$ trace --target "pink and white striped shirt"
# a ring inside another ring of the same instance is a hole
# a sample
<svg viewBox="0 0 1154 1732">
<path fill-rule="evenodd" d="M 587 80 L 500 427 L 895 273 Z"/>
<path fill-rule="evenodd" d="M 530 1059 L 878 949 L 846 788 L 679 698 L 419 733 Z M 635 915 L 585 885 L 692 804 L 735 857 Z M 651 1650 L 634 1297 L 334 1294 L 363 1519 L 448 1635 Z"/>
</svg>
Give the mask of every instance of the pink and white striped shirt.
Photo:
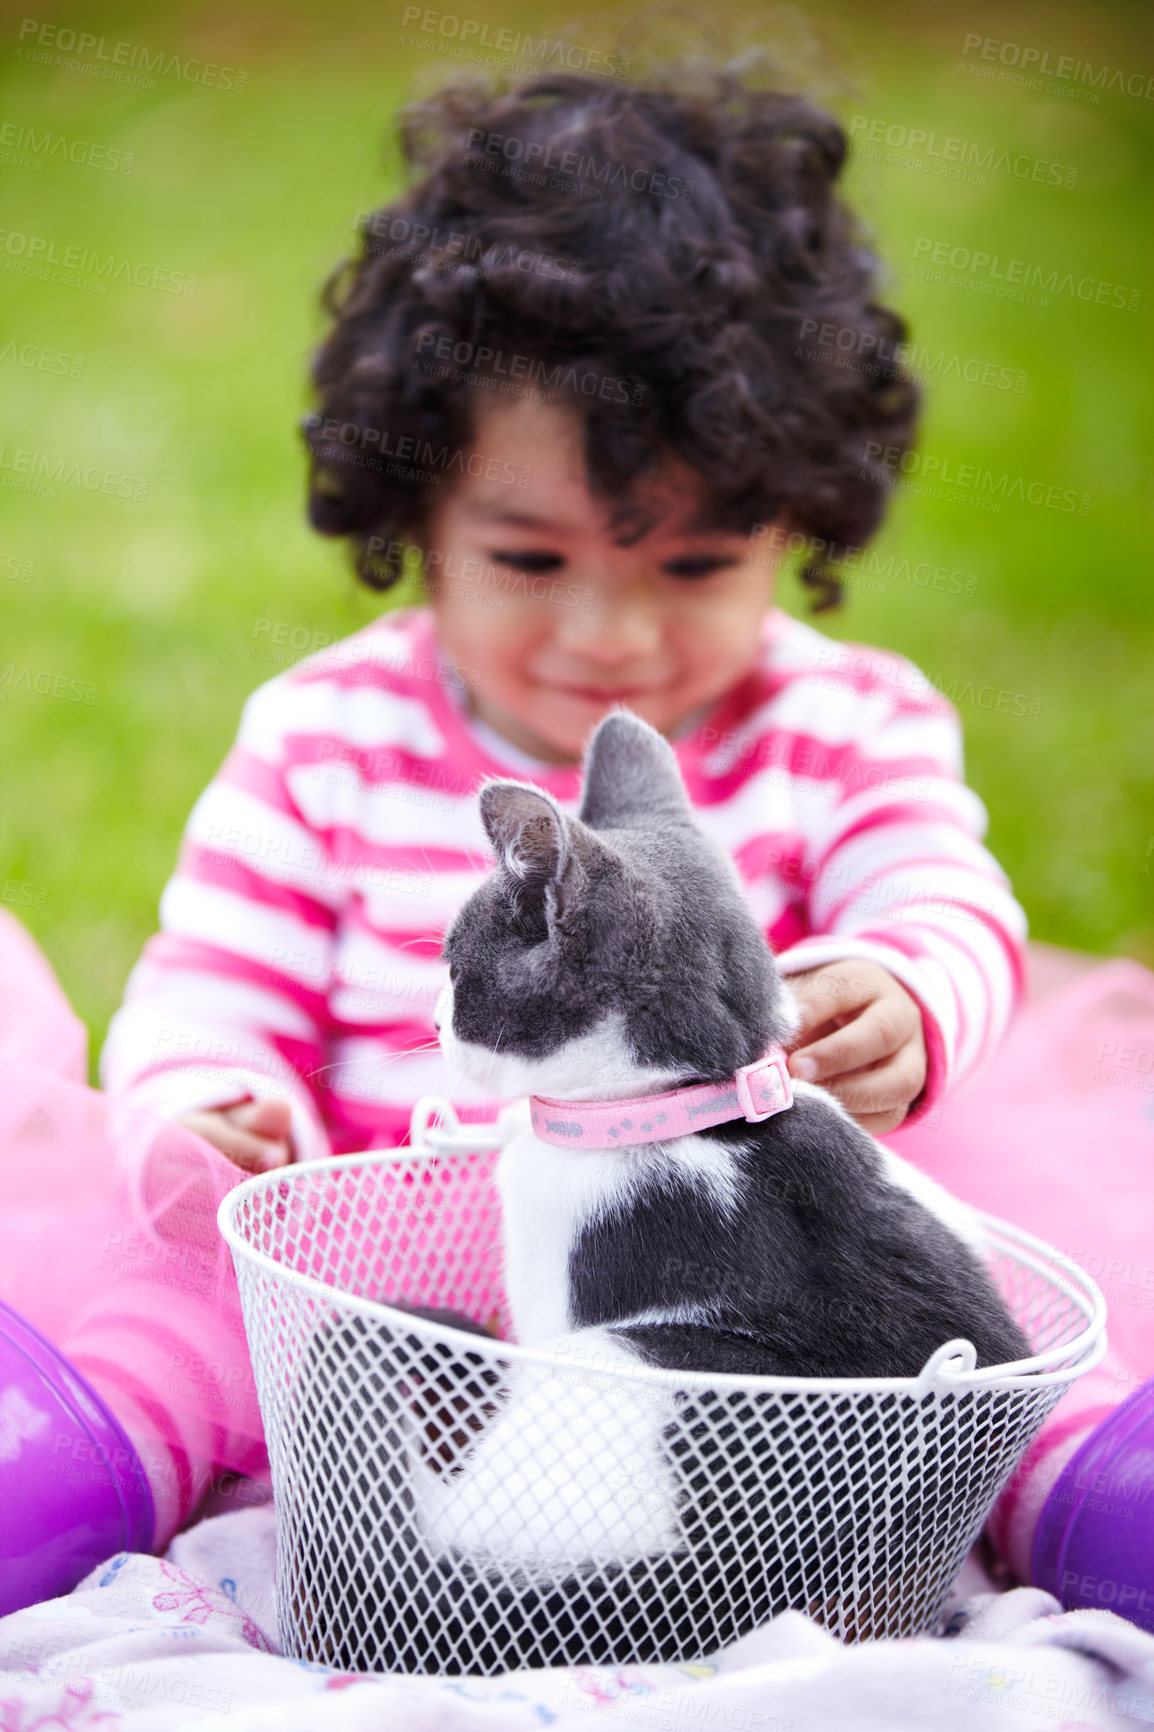
<svg viewBox="0 0 1154 1732">
<path fill-rule="evenodd" d="M 505 775 L 535 782 L 575 810 L 580 771 L 536 764 L 469 716 L 464 678 L 441 657 L 427 610 L 396 611 L 265 683 L 246 702 L 236 744 L 191 813 L 176 871 L 160 899 L 161 926 L 132 972 L 101 1057 L 101 1082 L 168 1116 L 264 1093 L 289 1099 L 297 1159 L 402 1142 L 413 1103 L 428 1091 L 450 1095 L 464 1119 L 490 1118 L 497 1106 L 465 1085 L 451 1087 L 433 1038 L 432 1009 L 446 973 L 438 953 L 447 924 L 492 865 L 475 798 L 484 779 Z M 994 1051 L 1022 994 L 1025 919 L 998 864 L 981 844 L 988 814 L 964 781 L 958 716 L 910 662 L 892 653 L 836 642 L 776 608 L 766 614 L 756 668 L 674 743 L 698 817 L 735 859 L 751 906 L 787 974 L 852 955 L 876 959 L 908 988 L 922 1009 L 929 1061 L 927 1084 L 909 1124 Z"/>
</svg>

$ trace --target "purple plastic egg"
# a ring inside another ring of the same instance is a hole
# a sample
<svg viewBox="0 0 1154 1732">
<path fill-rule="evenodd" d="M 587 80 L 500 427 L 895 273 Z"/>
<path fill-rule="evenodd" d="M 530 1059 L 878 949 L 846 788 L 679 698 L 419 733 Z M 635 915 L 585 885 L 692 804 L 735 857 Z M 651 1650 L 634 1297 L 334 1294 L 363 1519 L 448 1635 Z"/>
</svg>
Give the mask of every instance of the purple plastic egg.
<svg viewBox="0 0 1154 1732">
<path fill-rule="evenodd" d="M 1054 1594 L 1067 1609 L 1097 1608 L 1111 1610 L 1154 1633 L 1154 1379 L 1147 1380 L 1096 1427 L 1066 1466 L 1044 1504 L 1033 1544 L 1032 1577 L 1034 1584 Z"/>
<path fill-rule="evenodd" d="M 152 1496 L 136 1450 L 105 1403 L 63 1354 L 13 1310 L 0 1301 L 0 1616 L 69 1592 L 92 1568 L 118 1551 L 151 1549 L 154 1526 Z"/>
</svg>

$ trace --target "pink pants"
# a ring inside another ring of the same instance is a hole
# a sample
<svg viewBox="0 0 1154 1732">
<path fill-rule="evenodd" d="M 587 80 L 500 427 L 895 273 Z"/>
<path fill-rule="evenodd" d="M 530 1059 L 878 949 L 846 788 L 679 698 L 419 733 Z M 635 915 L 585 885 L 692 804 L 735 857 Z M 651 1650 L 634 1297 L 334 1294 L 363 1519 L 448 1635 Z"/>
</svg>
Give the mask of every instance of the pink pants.
<svg viewBox="0 0 1154 1732">
<path fill-rule="evenodd" d="M 217 1468 L 259 1475 L 267 1459 L 230 1256 L 216 1228 L 216 1210 L 223 1196 L 245 1176 L 199 1137 L 85 1086 L 86 1035 L 40 952 L 16 922 L 0 910 L 0 1296 L 63 1351 L 102 1396 L 136 1445 L 152 1488 L 157 1517 L 156 1546 L 161 1548 L 194 1509 Z"/>
<path fill-rule="evenodd" d="M 1062 1468 L 1093 1425 L 1154 1372 L 1154 1235 L 1149 1198 L 1154 1171 L 1154 974 L 1132 961 L 1117 960 L 1079 970 L 1045 947 L 1034 947 L 1032 997 L 991 1066 L 948 1099 L 931 1121 L 884 1139 L 963 1200 L 1033 1232 L 1065 1252 L 1099 1283 L 1107 1299 L 1109 1347 L 1105 1359 L 1067 1392 L 999 1501 L 990 1524 L 990 1534 L 1018 1580 L 1028 1582 L 1030 1545 L 1041 1505 Z"/>
</svg>

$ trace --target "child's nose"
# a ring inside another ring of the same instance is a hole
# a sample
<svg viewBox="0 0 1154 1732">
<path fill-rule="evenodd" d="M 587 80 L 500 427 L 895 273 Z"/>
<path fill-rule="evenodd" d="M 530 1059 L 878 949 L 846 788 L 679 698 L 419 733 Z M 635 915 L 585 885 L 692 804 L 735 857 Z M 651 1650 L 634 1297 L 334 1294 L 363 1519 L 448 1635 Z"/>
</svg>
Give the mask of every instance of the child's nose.
<svg viewBox="0 0 1154 1732">
<path fill-rule="evenodd" d="M 662 637 L 660 618 L 655 608 L 640 597 L 593 589 L 590 600 L 580 607 L 566 608 L 557 634 L 566 650 L 587 660 L 608 667 L 619 666 L 651 656 L 659 649 Z"/>
</svg>

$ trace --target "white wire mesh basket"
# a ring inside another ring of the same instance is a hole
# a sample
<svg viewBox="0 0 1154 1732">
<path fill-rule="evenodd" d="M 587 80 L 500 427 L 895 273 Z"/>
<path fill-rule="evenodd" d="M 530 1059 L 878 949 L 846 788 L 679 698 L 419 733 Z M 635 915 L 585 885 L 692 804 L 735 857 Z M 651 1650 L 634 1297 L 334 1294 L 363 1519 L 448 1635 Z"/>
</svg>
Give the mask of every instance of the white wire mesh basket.
<svg viewBox="0 0 1154 1732">
<path fill-rule="evenodd" d="M 969 1343 L 945 1343 L 917 1379 L 793 1379 L 670 1372 L 515 1346 L 501 1282 L 496 1134 L 488 1127 L 438 1135 L 423 1114 L 410 1148 L 318 1161 L 260 1175 L 230 1193 L 219 1220 L 233 1253 L 270 1456 L 277 1514 L 279 1626 L 285 1653 L 345 1670 L 488 1674 L 535 1666 L 704 1659 L 788 1607 L 803 1610 L 844 1640 L 913 1635 L 934 1628 L 959 1566 L 1000 1491 L 1065 1388 L 1103 1352 L 1105 1305 L 1095 1284 L 1064 1256 L 1028 1234 L 985 1216 L 991 1273 L 1035 1351 L 1012 1366 L 976 1370 Z M 458 1311 L 494 1333 L 470 1333 L 404 1307 Z"/>
</svg>

